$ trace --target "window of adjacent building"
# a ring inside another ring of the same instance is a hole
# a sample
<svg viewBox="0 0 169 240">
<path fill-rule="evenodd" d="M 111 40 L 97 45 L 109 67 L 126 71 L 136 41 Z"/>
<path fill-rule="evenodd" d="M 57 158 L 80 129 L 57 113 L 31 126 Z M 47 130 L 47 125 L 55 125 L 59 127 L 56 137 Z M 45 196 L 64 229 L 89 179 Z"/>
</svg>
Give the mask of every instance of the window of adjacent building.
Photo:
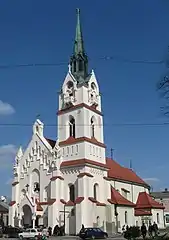
<svg viewBox="0 0 169 240">
<path fill-rule="evenodd" d="M 167 214 L 166 213 L 165 218 L 166 223 L 169 223 L 169 214 Z"/>
<path fill-rule="evenodd" d="M 125 189 L 121 189 L 122 195 L 123 197 L 127 199 L 128 195 L 128 191 Z"/>
<path fill-rule="evenodd" d="M 125 224 L 128 224 L 128 220 L 127 211 L 125 211 L 125 217 L 124 215 L 125 219 Z"/>
<path fill-rule="evenodd" d="M 157 222 L 159 225 L 160 222 L 159 213 L 157 213 Z"/>
</svg>

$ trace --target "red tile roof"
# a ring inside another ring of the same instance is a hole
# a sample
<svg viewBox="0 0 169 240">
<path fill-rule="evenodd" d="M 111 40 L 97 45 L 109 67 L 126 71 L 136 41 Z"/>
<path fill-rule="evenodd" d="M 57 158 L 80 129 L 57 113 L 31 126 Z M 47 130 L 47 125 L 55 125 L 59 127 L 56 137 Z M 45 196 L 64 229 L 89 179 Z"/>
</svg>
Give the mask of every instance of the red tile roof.
<svg viewBox="0 0 169 240">
<path fill-rule="evenodd" d="M 59 142 L 59 145 L 62 146 L 66 146 L 72 144 L 74 144 L 86 141 L 87 142 L 94 144 L 98 146 L 106 148 L 106 145 L 104 143 L 97 141 L 98 140 L 94 138 L 82 137 L 77 138 L 71 137 L 70 137 L 64 141 Z"/>
<path fill-rule="evenodd" d="M 87 176 L 92 178 L 94 176 L 92 174 L 85 172 L 78 174 L 77 178 L 78 177 L 79 178 L 83 178 L 81 177 Z"/>
<path fill-rule="evenodd" d="M 9 205 L 10 206 L 14 206 L 12 205 L 16 204 L 16 201 L 11 201 Z"/>
<path fill-rule="evenodd" d="M 111 199 L 108 199 L 108 200 L 111 204 L 115 204 L 120 205 L 134 207 L 135 205 L 135 204 L 125 198 L 116 190 L 112 187 L 111 188 Z"/>
<path fill-rule="evenodd" d="M 145 210 L 147 211 L 140 209 L 135 209 L 135 216 L 148 216 L 152 215 L 151 210 Z"/>
<path fill-rule="evenodd" d="M 36 210 L 39 211 L 43 211 L 43 210 L 42 206 L 38 203 L 37 204 Z"/>
<path fill-rule="evenodd" d="M 144 185 L 148 187 L 150 186 L 145 182 L 138 176 L 137 175 L 134 171 L 128 168 L 126 168 L 122 166 L 115 161 L 109 158 L 106 158 L 106 162 L 109 169 L 108 173 L 108 177 L 111 178 L 119 180 L 126 181 L 139 184 Z"/>
<path fill-rule="evenodd" d="M 136 209 L 149 209 L 153 208 L 160 209 L 164 209 L 165 207 L 161 204 L 153 199 L 148 193 L 144 192 L 140 192 L 138 196 L 138 198 L 136 204 Z"/>
<path fill-rule="evenodd" d="M 107 168 L 106 164 L 105 164 L 91 160 L 87 159 L 78 159 L 76 160 L 63 161 L 60 166 L 61 167 L 67 167 L 76 166 L 80 166 L 88 164 L 104 168 L 108 169 Z"/>
<path fill-rule="evenodd" d="M 76 204 L 70 200 L 66 203 L 66 206 L 74 206 Z"/>
<path fill-rule="evenodd" d="M 51 181 L 55 181 L 57 179 L 63 180 L 65 179 L 61 176 L 54 176 L 50 178 Z"/>
<path fill-rule="evenodd" d="M 106 204 L 104 203 L 102 203 L 98 201 L 94 198 L 92 197 L 88 197 L 88 201 L 89 200 L 93 203 L 94 203 L 98 206 L 106 206 Z"/>
<path fill-rule="evenodd" d="M 75 204 L 80 204 L 84 199 L 84 197 L 77 197 L 75 201 Z"/>
</svg>

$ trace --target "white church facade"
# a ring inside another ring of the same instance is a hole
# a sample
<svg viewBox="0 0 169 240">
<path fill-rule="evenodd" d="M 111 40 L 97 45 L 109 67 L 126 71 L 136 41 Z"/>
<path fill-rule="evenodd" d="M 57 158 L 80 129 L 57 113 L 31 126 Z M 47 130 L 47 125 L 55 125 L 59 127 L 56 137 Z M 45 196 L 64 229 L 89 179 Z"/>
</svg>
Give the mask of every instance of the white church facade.
<svg viewBox="0 0 169 240">
<path fill-rule="evenodd" d="M 66 234 L 76 234 L 80 231 L 82 224 L 86 227 L 98 226 L 110 233 L 112 232 L 121 231 L 123 225 L 141 225 L 143 221 L 149 221 L 156 222 L 160 228 L 164 228 L 164 207 L 159 203 L 152 199 L 149 194 L 149 185 L 136 175 L 136 173 L 130 169 L 121 166 L 113 160 L 106 157 L 105 151 L 106 147 L 104 141 L 103 118 L 101 103 L 101 97 L 97 80 L 93 70 L 88 74 L 88 59 L 85 53 L 80 23 L 80 14 L 77 9 L 77 17 L 76 36 L 74 46 L 74 52 L 71 58 L 68 72 L 61 89 L 59 96 L 58 123 L 57 141 L 49 139 L 44 136 L 44 124 L 38 119 L 34 122 L 32 138 L 24 152 L 20 146 L 15 159 L 14 170 L 14 179 L 12 185 L 12 199 L 9 210 L 9 225 L 16 226 L 37 226 L 42 225 L 46 227 L 65 226 L 65 230 Z"/>
</svg>

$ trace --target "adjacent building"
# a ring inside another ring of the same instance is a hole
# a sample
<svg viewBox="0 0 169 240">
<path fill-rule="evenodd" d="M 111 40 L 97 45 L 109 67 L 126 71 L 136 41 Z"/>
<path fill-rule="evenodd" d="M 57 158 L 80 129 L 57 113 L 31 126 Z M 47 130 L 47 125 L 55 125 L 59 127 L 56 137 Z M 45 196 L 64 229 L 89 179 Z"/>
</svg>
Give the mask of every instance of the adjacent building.
<svg viewBox="0 0 169 240">
<path fill-rule="evenodd" d="M 151 198 L 149 194 L 149 185 L 145 182 L 133 171 L 120 165 L 115 161 L 106 157 L 105 151 L 106 147 L 104 140 L 103 117 L 100 90 L 94 71 L 88 72 L 88 57 L 85 52 L 80 21 L 80 11 L 77 9 L 77 21 L 73 55 L 71 56 L 68 71 L 60 91 L 59 98 L 59 108 L 57 114 L 57 140 L 52 140 L 44 136 L 44 124 L 38 119 L 34 122 L 32 137 L 25 151 L 20 147 L 15 158 L 14 171 L 14 179 L 12 185 L 12 199 L 9 211 L 9 224 L 13 226 L 50 226 L 53 228 L 57 225 L 61 226 L 64 225 L 66 234 L 77 234 L 81 228 L 82 224 L 86 227 L 99 226 L 109 233 L 121 231 L 123 225 L 141 225 L 143 221 L 157 221 L 160 228 L 164 228 L 164 220 L 163 218 L 164 206 Z"/>
<path fill-rule="evenodd" d="M 155 192 L 151 192 L 151 194 L 152 198 L 159 202 L 159 203 L 163 204 L 164 208 L 165 207 L 164 211 L 164 215 L 165 225 L 167 228 L 169 225 L 169 192 L 167 188 L 166 187 L 164 191 Z"/>
</svg>

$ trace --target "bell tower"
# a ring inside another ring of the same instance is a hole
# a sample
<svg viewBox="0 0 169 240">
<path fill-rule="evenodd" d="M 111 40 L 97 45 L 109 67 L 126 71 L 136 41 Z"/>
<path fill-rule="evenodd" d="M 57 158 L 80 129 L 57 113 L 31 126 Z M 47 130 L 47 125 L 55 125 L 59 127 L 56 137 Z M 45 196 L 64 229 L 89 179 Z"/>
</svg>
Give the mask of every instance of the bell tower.
<svg viewBox="0 0 169 240">
<path fill-rule="evenodd" d="M 83 159 L 87 159 L 101 163 L 105 163 L 105 149 L 103 133 L 103 118 L 101 108 L 101 98 L 100 94 L 99 87 L 95 74 L 93 70 L 89 73 L 88 68 L 88 58 L 85 52 L 82 32 L 80 20 L 80 11 L 78 8 L 76 11 L 77 18 L 75 39 L 74 44 L 73 53 L 70 59 L 69 67 L 68 72 L 62 86 L 59 96 L 58 125 L 58 134 L 59 144 L 62 150 L 63 161 L 79 160 Z"/>
</svg>

